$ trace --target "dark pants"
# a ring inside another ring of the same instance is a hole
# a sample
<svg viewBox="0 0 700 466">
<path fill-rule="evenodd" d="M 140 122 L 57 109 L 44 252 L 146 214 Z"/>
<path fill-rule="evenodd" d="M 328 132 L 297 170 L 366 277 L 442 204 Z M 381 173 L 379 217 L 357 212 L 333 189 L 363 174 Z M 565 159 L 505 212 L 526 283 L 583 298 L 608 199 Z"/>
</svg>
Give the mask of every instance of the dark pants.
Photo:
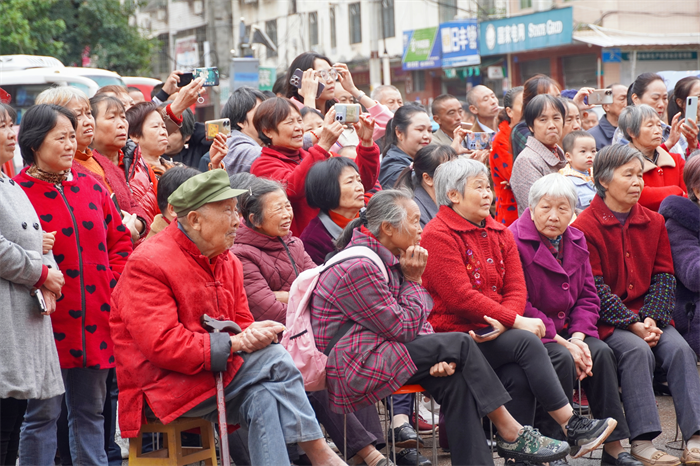
<svg viewBox="0 0 700 466">
<path fill-rule="evenodd" d="M 467 334 L 454 332 L 418 336 L 414 341 L 405 344 L 411 358 L 417 367 L 417 372 L 405 383 L 410 384 L 420 384 L 441 406 L 441 412 L 444 412 L 453 465 L 482 465 L 493 464 L 492 454 L 487 445 L 482 427 L 481 418 L 508 402 L 510 398 L 493 370 L 473 340 Z M 430 368 L 441 361 L 456 362 L 457 372 L 450 377 L 434 377 L 430 375 Z"/>
<path fill-rule="evenodd" d="M 592 371 L 593 375 L 582 380 L 581 385 L 587 396 L 593 417 L 599 419 L 611 417 L 617 421 L 617 426 L 605 442 L 611 442 L 629 438 L 629 430 L 620 399 L 617 377 L 617 365 L 614 353 L 607 344 L 596 338 L 588 337 L 584 340 L 590 350 L 593 363 Z M 577 378 L 575 364 L 570 352 L 562 345 L 552 342 L 545 345 L 561 384 L 571 403 Z M 565 439 L 562 429 L 550 416 L 542 411 L 538 412 L 536 425 L 544 435 L 563 440 Z"/>
<path fill-rule="evenodd" d="M 369 445 L 374 445 L 379 449 L 383 448 L 385 442 L 378 414 L 374 405 L 370 405 L 353 413 L 347 414 L 347 446 L 348 458 L 355 456 L 359 450 Z M 327 390 L 308 393 L 307 394 L 318 420 L 323 426 L 340 451 L 343 452 L 344 438 L 344 416 L 330 411 Z"/>
<path fill-rule="evenodd" d="M 4 466 L 9 465 L 14 466 L 18 455 L 20 431 L 27 405 L 27 401 L 10 398 L 0 399 L 0 465 Z"/>
<path fill-rule="evenodd" d="M 403 395 L 399 395 L 393 396 L 393 412 L 390 413 L 392 417 L 397 414 L 401 414 L 406 415 L 410 418 L 413 411 L 413 407 L 415 403 L 415 399 L 414 394 L 405 394 Z M 390 402 L 387 398 L 386 401 L 387 405 L 391 407 Z"/>
<path fill-rule="evenodd" d="M 508 410 L 518 422 L 524 425 L 534 425 L 536 402 L 540 402 L 547 412 L 555 411 L 567 405 L 569 401 L 560 383 L 548 355 L 547 351 L 539 338 L 531 332 L 517 329 L 510 329 L 494 340 L 477 345 L 491 366 L 496 372 L 513 400 L 505 405 Z"/>
</svg>

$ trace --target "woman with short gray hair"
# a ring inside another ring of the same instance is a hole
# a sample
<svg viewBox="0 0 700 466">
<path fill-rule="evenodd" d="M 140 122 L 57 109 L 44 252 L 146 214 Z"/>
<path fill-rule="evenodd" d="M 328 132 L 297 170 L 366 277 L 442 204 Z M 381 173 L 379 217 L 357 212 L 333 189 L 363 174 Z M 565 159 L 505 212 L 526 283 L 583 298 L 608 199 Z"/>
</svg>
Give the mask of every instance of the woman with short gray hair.
<svg viewBox="0 0 700 466">
<path fill-rule="evenodd" d="M 506 407 L 521 424 L 533 424 L 536 402 L 540 403 L 562 429 L 567 429 L 568 437 L 556 428 L 549 435 L 567 439 L 572 448 L 571 456 L 578 457 L 595 448 L 614 430 L 616 423 L 614 419 L 592 420 L 582 418 L 575 414 L 540 339 L 545 335 L 546 327 L 541 318 L 523 315 L 527 299 L 527 289 L 515 241 L 509 229 L 490 216 L 492 193 L 489 182 L 489 172 L 483 164 L 472 159 L 460 158 L 442 164 L 437 170 L 435 179 L 437 200 L 440 207 L 436 216 L 426 227 L 421 243 L 431 255 L 422 278 L 424 285 L 431 295 L 434 303 L 429 319 L 436 332 L 469 332 L 508 390 L 513 400 Z"/>
<path fill-rule="evenodd" d="M 571 403 L 575 380 L 580 380 L 588 398 L 594 417 L 611 417 L 617 421 L 617 426 L 605 443 L 603 454 L 603 464 L 642 465 L 623 449 L 620 441 L 629 437 L 629 431 L 619 398 L 615 357 L 611 349 L 599 339 L 597 324 L 600 303 L 595 286 L 583 233 L 569 225 L 575 211 L 577 196 L 573 183 L 561 174 L 550 174 L 536 181 L 529 191 L 529 208 L 510 227 L 519 251 L 527 286 L 527 299 L 524 316 L 541 319 L 545 323 L 546 330 L 542 340 L 565 393 Z M 546 435 L 552 436 L 558 427 L 547 416 L 537 416 L 543 421 L 536 426 Z"/>
<path fill-rule="evenodd" d="M 338 247 L 354 248 L 357 254 L 322 271 L 310 301 L 311 321 L 317 349 L 321 351 L 331 348 L 326 366 L 326 379 L 331 406 L 338 412 L 350 412 L 370 405 L 394 392 L 404 384 L 420 384 L 439 403 L 444 414 L 452 464 L 493 464 L 493 457 L 486 444 L 480 418 L 487 415 L 498 428 L 497 446 L 500 455 L 520 461 L 544 462 L 560 459 L 568 453 L 566 443 L 541 436 L 533 427 L 520 425 L 503 406 L 510 398 L 488 362 L 471 337 L 461 332 L 435 334 L 427 321 L 432 299 L 421 284 L 429 253 L 419 245 L 421 239 L 420 210 L 409 194 L 395 190 L 384 190 L 374 195 L 361 215 L 347 226 L 337 243 Z"/>
<path fill-rule="evenodd" d="M 695 354 L 672 324 L 676 283 L 672 253 L 663 217 L 638 203 L 644 185 L 643 172 L 645 164 L 632 145 L 612 145 L 604 148 L 596 157 L 593 167 L 594 179 L 598 193 L 589 207 L 581 213 L 573 225 L 584 233 L 590 256 L 590 262 L 597 293 L 601 303 L 598 327 L 600 338 L 612 349 L 617 361 L 622 400 L 630 432 L 631 454 L 646 465 L 696 464 L 700 463 L 700 378 L 697 371 Z M 656 366 L 663 368 L 673 400 L 677 418 L 686 446 L 681 459 L 656 449 L 651 442 L 662 430 L 654 399 L 653 380 Z"/>
<path fill-rule="evenodd" d="M 647 104 L 629 106 L 624 109 L 619 117 L 618 126 L 632 147 L 638 150 L 643 157 L 644 166 L 643 170 L 644 186 L 639 200 L 640 204 L 654 211 L 658 211 L 661 202 L 670 195 L 685 196 L 687 191 L 683 178 L 684 160 L 680 154 L 667 152 L 662 145 L 663 127 L 656 111 Z"/>
</svg>

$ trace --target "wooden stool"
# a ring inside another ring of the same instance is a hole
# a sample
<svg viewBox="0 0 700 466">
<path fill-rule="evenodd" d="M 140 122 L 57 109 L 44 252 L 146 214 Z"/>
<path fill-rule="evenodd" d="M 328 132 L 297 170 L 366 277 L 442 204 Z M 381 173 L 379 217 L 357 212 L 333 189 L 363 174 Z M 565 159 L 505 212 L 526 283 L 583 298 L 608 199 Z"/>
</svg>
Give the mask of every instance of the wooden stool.
<svg viewBox="0 0 700 466">
<path fill-rule="evenodd" d="M 179 418 L 172 422 L 164 425 L 158 421 L 143 424 L 137 437 L 130 439 L 129 454 L 129 466 L 182 466 L 203 461 L 208 465 L 217 465 L 213 426 L 209 421 L 199 418 Z M 142 433 L 164 433 L 163 448 L 143 454 Z M 201 431 L 202 447 L 182 447 L 181 440 L 182 432 L 197 428 Z"/>
</svg>

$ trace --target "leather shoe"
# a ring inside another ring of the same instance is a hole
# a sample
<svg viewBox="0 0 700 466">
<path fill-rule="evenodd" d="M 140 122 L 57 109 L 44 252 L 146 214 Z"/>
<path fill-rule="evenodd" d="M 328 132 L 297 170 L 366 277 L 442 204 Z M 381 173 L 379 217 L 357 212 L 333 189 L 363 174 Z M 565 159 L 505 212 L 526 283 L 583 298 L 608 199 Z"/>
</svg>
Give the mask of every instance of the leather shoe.
<svg viewBox="0 0 700 466">
<path fill-rule="evenodd" d="M 410 424 L 405 423 L 399 427 L 393 429 L 393 431 L 395 442 L 395 447 L 400 448 L 417 448 L 423 444 L 423 442 Z M 391 444 L 392 440 L 392 429 L 390 429 L 387 435 L 387 443 Z"/>
<path fill-rule="evenodd" d="M 603 451 L 601 462 L 601 466 L 644 466 L 644 464 L 635 458 L 630 454 L 626 452 L 620 452 L 617 458 L 615 458 L 604 450 Z"/>
<path fill-rule="evenodd" d="M 653 453 L 651 458 L 645 458 L 640 455 L 636 455 L 632 452 L 632 456 L 639 461 L 645 466 L 678 466 L 682 463 L 680 459 L 661 450 L 657 450 Z"/>
<path fill-rule="evenodd" d="M 700 465 L 700 449 L 696 448 L 686 448 L 682 455 L 681 460 L 685 465 L 689 466 L 691 465 L 696 466 Z"/>
<path fill-rule="evenodd" d="M 396 454 L 396 464 L 403 466 L 414 466 L 417 464 L 420 466 L 433 466 L 430 460 L 422 455 L 420 453 L 417 449 L 413 448 L 406 448 Z"/>
</svg>

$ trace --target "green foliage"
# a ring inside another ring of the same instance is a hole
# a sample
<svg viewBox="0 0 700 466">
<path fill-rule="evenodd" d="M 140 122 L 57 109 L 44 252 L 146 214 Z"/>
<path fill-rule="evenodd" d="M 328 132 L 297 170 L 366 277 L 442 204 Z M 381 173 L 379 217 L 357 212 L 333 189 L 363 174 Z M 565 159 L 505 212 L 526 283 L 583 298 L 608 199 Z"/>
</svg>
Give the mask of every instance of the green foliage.
<svg viewBox="0 0 700 466">
<path fill-rule="evenodd" d="M 63 51 L 64 45 L 60 37 L 66 30 L 66 23 L 61 19 L 52 20 L 50 14 L 51 9 L 58 0 L 0 0 L 0 54 L 20 54 L 60 56 Z"/>
<path fill-rule="evenodd" d="M 134 15 L 138 0 L 85 0 L 0 0 L 0 54 L 20 53 L 55 56 L 67 65 L 81 66 L 83 52 L 87 46 L 94 66 L 111 70 L 123 75 L 149 74 L 151 52 L 156 46 L 156 41 L 143 37 L 136 25 L 129 24 Z"/>
</svg>

